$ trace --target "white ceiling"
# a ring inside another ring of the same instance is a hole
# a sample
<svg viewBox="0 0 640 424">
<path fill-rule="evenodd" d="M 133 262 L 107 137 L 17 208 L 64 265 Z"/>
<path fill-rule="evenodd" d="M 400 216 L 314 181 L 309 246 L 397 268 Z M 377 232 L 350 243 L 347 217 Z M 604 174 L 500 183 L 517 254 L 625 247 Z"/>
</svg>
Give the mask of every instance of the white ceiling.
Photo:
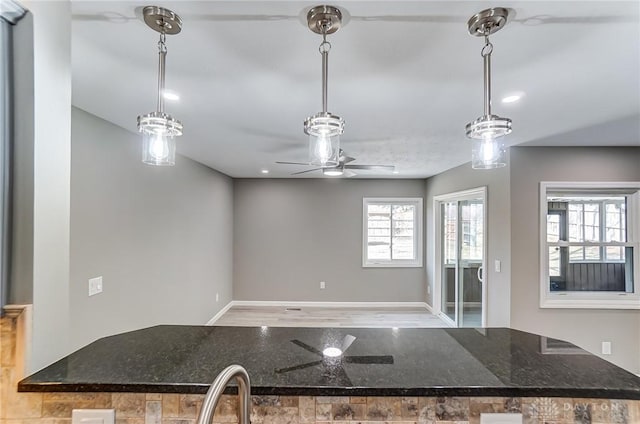
<svg viewBox="0 0 640 424">
<path fill-rule="evenodd" d="M 514 19 L 493 38 L 493 113 L 513 119 L 513 133 L 505 140 L 511 145 L 640 145 L 640 7 L 638 2 L 588 1 L 518 2 L 344 1 L 331 2 L 352 16 L 346 26 L 329 38 L 333 46 L 329 62 L 329 111 L 347 120 L 341 147 L 361 164 L 395 164 L 400 174 L 361 172 L 360 177 L 423 178 L 470 161 L 471 143 L 464 136 L 464 125 L 482 114 L 482 40 L 469 35 L 465 25 L 470 16 L 486 7 L 501 6 L 514 9 Z M 180 94 L 180 102 L 167 102 L 166 111 L 183 122 L 185 129 L 177 147 L 178 152 L 233 177 L 264 177 L 260 169 L 270 169 L 269 177 L 285 177 L 306 167 L 275 165 L 274 161 L 306 161 L 307 140 L 302 130 L 303 119 L 321 110 L 319 36 L 306 29 L 304 11 L 320 2 L 175 1 L 154 3 L 174 10 L 183 18 L 183 32 L 167 38 L 167 86 Z M 134 132 L 137 116 L 155 110 L 158 35 L 135 16 L 149 2 L 77 1 L 73 1 L 72 57 L 74 105 Z M 514 92 L 526 93 L 518 103 L 502 104 L 501 98 Z"/>
</svg>

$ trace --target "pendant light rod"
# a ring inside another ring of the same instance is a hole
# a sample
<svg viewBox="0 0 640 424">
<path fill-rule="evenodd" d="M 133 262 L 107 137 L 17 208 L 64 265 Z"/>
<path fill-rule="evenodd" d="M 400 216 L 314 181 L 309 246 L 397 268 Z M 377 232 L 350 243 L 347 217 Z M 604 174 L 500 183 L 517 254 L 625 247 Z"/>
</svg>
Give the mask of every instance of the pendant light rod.
<svg viewBox="0 0 640 424">
<path fill-rule="evenodd" d="M 159 53 L 158 76 L 158 88 L 157 107 L 157 111 L 164 114 L 164 109 L 165 101 L 164 103 L 165 80 L 165 74 L 166 58 L 167 50 L 165 42 L 165 34 L 163 31 L 160 35 L 160 40 L 158 44 Z"/>
<path fill-rule="evenodd" d="M 323 40 L 319 47 L 319 51 L 322 57 L 322 114 L 328 114 L 328 56 L 331 49 L 331 45 L 327 40 L 327 35 L 335 33 L 340 29 L 342 22 L 342 14 L 340 10 L 333 6 L 322 5 L 314 7 L 309 10 L 307 17 L 308 28 L 313 32 L 322 35 Z"/>
<path fill-rule="evenodd" d="M 320 46 L 320 50 L 322 58 L 322 110 L 325 115 L 328 111 L 328 57 L 331 46 L 326 40 L 326 33 L 323 33 L 323 42 Z"/>
<path fill-rule="evenodd" d="M 171 10 L 157 6 L 146 6 L 143 10 L 143 20 L 149 27 L 160 34 L 158 45 L 158 89 L 157 112 L 164 113 L 165 70 L 166 66 L 166 56 L 167 52 L 166 41 L 166 35 L 174 35 L 180 33 L 182 28 L 182 21 L 180 17 Z"/>
<path fill-rule="evenodd" d="M 493 50 L 493 46 L 488 37 L 502 29 L 508 22 L 510 12 L 507 8 L 498 7 L 484 10 L 471 17 L 467 23 L 469 34 L 475 36 L 484 38 L 485 43 L 481 51 L 481 56 L 483 57 L 484 79 L 484 117 L 492 116 L 491 105 L 491 55 Z"/>
<path fill-rule="evenodd" d="M 482 50 L 483 61 L 484 67 L 484 116 L 491 116 L 491 54 L 493 49 L 493 45 L 489 42 L 488 33 L 485 36 L 485 41 L 486 43 Z"/>
</svg>

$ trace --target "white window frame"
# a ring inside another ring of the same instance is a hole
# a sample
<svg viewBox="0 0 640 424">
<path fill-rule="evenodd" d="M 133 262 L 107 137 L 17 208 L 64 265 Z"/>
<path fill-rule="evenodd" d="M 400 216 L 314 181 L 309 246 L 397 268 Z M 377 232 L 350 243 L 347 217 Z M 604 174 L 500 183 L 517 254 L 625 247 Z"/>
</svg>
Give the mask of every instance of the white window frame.
<svg viewBox="0 0 640 424">
<path fill-rule="evenodd" d="M 606 247 L 604 244 L 606 243 L 606 234 L 607 228 L 606 223 L 606 205 L 615 203 L 602 200 L 598 201 L 573 201 L 569 202 L 569 205 L 574 204 L 580 204 L 584 205 L 589 204 L 597 204 L 599 216 L 598 223 L 598 233 L 599 241 L 594 243 L 599 244 L 599 259 L 597 260 L 586 259 L 586 254 L 583 250 L 582 259 L 571 259 L 571 254 L 569 251 L 568 258 L 569 263 L 599 263 L 603 261 L 614 262 L 625 262 L 622 260 L 611 260 L 606 258 Z M 583 207 L 582 214 L 582 223 L 581 228 L 583 242 L 585 238 L 585 229 L 586 225 L 584 222 L 584 217 L 585 213 Z M 566 219 L 569 220 L 569 214 Z M 585 242 L 584 244 L 589 244 L 589 242 Z M 570 209 L 566 212 L 570 213 Z"/>
<path fill-rule="evenodd" d="M 417 268 L 423 266 L 423 198 L 395 198 L 363 197 L 362 228 L 362 267 L 413 267 Z M 416 258 L 412 260 L 404 260 L 394 259 L 388 260 L 372 259 L 368 259 L 368 204 L 397 205 L 407 204 L 415 206 L 416 210 L 414 225 L 414 252 L 416 252 Z"/>
<path fill-rule="evenodd" d="M 640 190 L 640 182 L 550 182 L 542 181 L 540 185 L 539 212 L 539 242 L 540 250 L 539 254 L 540 270 L 540 308 L 573 308 L 596 309 L 640 309 L 640 192 L 628 197 L 627 212 L 627 244 L 633 247 L 634 292 L 552 292 L 549 287 L 548 261 L 547 224 L 547 196 L 548 192 L 567 190 L 567 192 L 585 190 L 583 191 L 595 190 L 602 191 L 611 190 L 613 194 L 616 190 Z M 579 244 L 589 244 L 584 241 Z"/>
</svg>

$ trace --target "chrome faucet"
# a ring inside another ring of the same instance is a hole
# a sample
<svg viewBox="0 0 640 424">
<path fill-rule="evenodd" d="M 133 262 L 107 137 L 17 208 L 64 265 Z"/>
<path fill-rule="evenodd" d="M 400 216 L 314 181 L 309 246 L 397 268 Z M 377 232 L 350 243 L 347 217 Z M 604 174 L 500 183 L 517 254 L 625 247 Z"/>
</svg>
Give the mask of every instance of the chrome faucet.
<svg viewBox="0 0 640 424">
<path fill-rule="evenodd" d="M 196 424 L 210 424 L 212 420 L 216 406 L 225 388 L 231 379 L 235 377 L 238 383 L 239 407 L 239 424 L 250 424 L 250 380 L 247 371 L 241 365 L 231 365 L 224 369 L 216 378 L 211 385 L 204 399 L 201 411 L 197 419 Z"/>
</svg>

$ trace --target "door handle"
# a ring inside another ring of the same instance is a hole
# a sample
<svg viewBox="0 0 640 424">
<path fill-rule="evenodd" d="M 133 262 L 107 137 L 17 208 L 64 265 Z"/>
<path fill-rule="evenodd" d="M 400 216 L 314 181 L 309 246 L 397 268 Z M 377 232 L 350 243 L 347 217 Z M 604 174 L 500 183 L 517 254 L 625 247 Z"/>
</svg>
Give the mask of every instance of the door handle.
<svg viewBox="0 0 640 424">
<path fill-rule="evenodd" d="M 477 270 L 477 277 L 478 279 L 482 284 L 483 280 L 483 268 L 481 265 Z"/>
</svg>

